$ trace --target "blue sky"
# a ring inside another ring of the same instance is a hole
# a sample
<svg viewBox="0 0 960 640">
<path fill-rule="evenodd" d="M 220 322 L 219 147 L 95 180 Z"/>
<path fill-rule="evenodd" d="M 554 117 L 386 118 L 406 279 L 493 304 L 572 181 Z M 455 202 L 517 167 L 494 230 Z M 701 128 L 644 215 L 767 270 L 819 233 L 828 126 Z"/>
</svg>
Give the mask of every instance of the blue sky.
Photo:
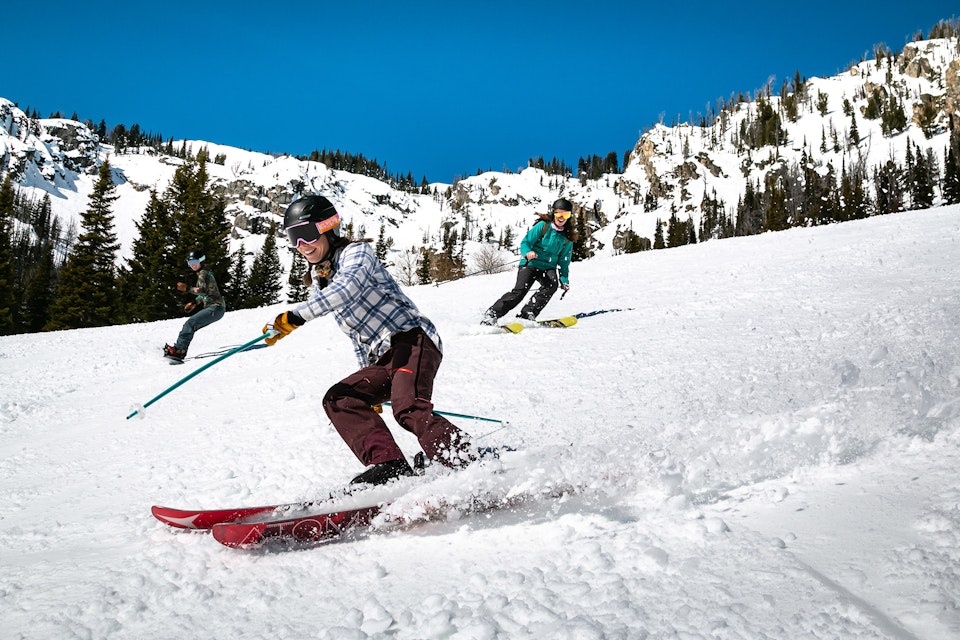
<svg viewBox="0 0 960 640">
<path fill-rule="evenodd" d="M 580 1 L 396 2 L 234 2 L 83 3 L 54 1 L 24 6 L 0 22 L 0 36 L 7 54 L 0 95 L 45 116 L 56 111 L 112 126 L 120 123 L 167 137 L 198 139 L 264 152 L 303 154 L 323 148 L 361 154 L 385 164 L 389 172 L 442 183 L 481 170 L 519 170 L 533 157 L 559 158 L 575 169 L 578 158 L 615 152 L 620 160 L 644 130 L 657 122 L 685 121 L 739 92 L 751 94 L 773 77 L 775 90 L 798 71 L 805 77 L 833 75 L 871 52 L 877 42 L 899 51 L 918 31 L 926 35 L 937 21 L 958 16 L 956 0 L 913 2 L 811 0 L 803 3 L 687 1 L 648 7 L 639 2 Z"/>
</svg>

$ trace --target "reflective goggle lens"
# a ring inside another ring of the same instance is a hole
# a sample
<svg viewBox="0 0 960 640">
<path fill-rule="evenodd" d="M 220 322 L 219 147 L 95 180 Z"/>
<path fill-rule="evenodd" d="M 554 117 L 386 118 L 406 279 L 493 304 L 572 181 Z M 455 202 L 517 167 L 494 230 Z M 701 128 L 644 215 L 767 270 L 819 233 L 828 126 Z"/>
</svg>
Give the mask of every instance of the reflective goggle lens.
<svg viewBox="0 0 960 640">
<path fill-rule="evenodd" d="M 572 214 L 572 212 L 560 210 L 554 210 L 554 218 L 558 220 L 566 220 L 570 218 Z"/>
<path fill-rule="evenodd" d="M 189 259 L 187 262 L 188 266 L 195 266 L 201 264 L 201 261 L 198 259 Z"/>
<path fill-rule="evenodd" d="M 286 231 L 290 247 L 295 248 L 301 243 L 309 245 L 316 243 L 325 232 L 335 228 L 340 225 L 340 220 L 339 215 L 335 215 L 318 222 L 305 222 L 299 223 L 287 228 Z"/>
<path fill-rule="evenodd" d="M 317 242 L 323 233 L 319 231 L 319 224 L 307 221 L 287 228 L 286 231 L 290 247 L 295 248 L 301 243 L 309 245 Z"/>
</svg>

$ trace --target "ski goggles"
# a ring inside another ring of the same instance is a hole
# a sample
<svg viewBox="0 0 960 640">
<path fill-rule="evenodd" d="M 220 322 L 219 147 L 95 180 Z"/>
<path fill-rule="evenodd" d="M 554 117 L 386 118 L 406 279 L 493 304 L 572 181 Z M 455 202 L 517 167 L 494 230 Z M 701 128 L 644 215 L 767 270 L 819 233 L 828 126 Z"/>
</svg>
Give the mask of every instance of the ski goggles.
<svg viewBox="0 0 960 640">
<path fill-rule="evenodd" d="M 570 218 L 573 212 L 568 211 L 564 211 L 558 209 L 554 211 L 554 219 L 564 221 Z"/>
<path fill-rule="evenodd" d="M 204 257 L 199 259 L 188 259 L 187 262 L 188 266 L 195 266 L 200 265 L 203 261 Z"/>
<path fill-rule="evenodd" d="M 340 223 L 339 213 L 318 222 L 312 222 L 308 221 L 296 224 L 286 228 L 286 232 L 290 248 L 296 248 L 302 243 L 307 245 L 311 245 L 317 242 L 324 233 L 337 227 Z"/>
</svg>

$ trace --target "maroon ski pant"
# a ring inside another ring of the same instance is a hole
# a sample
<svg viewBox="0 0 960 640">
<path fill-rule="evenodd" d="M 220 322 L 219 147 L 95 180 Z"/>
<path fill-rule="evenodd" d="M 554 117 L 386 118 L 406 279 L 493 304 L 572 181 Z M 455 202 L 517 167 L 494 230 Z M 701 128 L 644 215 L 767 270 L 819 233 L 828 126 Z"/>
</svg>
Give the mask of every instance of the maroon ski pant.
<svg viewBox="0 0 960 640">
<path fill-rule="evenodd" d="M 434 413 L 431 400 L 434 380 L 443 356 L 423 329 L 417 328 L 393 335 L 390 349 L 373 365 L 365 367 L 332 386 L 324 396 L 323 407 L 336 430 L 360 461 L 367 465 L 400 459 L 404 457 L 388 427 L 373 407 L 389 400 L 396 420 L 402 427 L 416 436 L 425 454 L 431 459 L 449 466 L 458 466 L 467 462 L 466 450 L 469 444 L 466 435 L 446 419 Z"/>
</svg>

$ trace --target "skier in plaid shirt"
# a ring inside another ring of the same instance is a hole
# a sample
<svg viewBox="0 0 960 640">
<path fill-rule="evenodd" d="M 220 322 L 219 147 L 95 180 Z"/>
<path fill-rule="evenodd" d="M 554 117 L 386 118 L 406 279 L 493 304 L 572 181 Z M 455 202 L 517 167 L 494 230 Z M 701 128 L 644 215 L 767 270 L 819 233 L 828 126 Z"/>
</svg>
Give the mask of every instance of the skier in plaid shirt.
<svg viewBox="0 0 960 640">
<path fill-rule="evenodd" d="M 433 382 L 442 358 L 442 344 L 435 326 L 400 289 L 367 241 L 352 242 L 338 235 L 340 219 L 333 204 L 324 196 L 307 196 L 293 202 L 286 210 L 284 224 L 290 245 L 306 258 L 315 276 L 309 300 L 277 316 L 263 331 L 273 328 L 279 334 L 265 340 L 270 346 L 307 322 L 331 312 L 343 332 L 351 338 L 361 369 L 332 386 L 324 396 L 323 406 L 334 427 L 360 461 L 370 468 L 353 479 L 352 483 L 382 484 L 414 472 L 375 407 L 389 400 L 396 420 L 402 427 L 416 435 L 426 456 L 446 466 L 461 467 L 473 461 L 466 434 L 440 415 L 433 413 L 432 396 Z"/>
</svg>

